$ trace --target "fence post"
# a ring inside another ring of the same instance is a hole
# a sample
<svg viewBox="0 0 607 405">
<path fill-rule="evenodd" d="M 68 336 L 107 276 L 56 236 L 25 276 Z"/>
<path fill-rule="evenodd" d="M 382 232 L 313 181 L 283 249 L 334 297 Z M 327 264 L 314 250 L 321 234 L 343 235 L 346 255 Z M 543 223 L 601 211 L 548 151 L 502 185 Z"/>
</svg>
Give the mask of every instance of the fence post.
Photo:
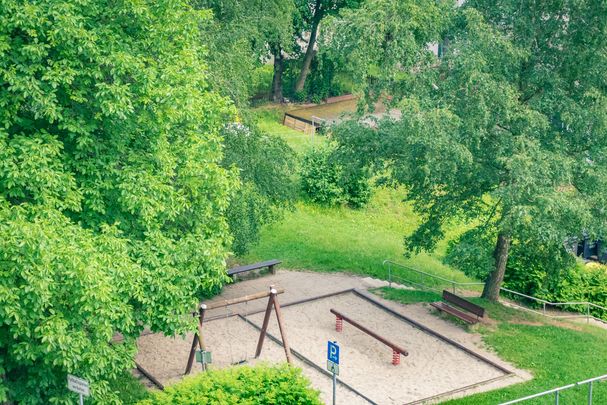
<svg viewBox="0 0 607 405">
<path fill-rule="evenodd" d="M 452 282 L 452 290 L 453 294 L 456 294 L 456 287 L 454 282 Z"/>
<path fill-rule="evenodd" d="M 588 405 L 592 405 L 593 401 L 593 383 L 592 380 L 589 384 L 588 399 Z"/>
<path fill-rule="evenodd" d="M 559 405 L 559 391 L 556 391 L 555 394 L 555 405 Z"/>
<path fill-rule="evenodd" d="M 546 304 L 547 303 L 543 302 L 543 314 L 545 317 L 546 313 Z"/>
<path fill-rule="evenodd" d="M 388 275 L 389 287 L 392 287 L 392 277 L 391 264 L 392 263 L 388 262 Z"/>
<path fill-rule="evenodd" d="M 590 303 L 588 302 L 586 303 L 587 307 L 587 323 L 589 323 L 590 317 Z"/>
</svg>

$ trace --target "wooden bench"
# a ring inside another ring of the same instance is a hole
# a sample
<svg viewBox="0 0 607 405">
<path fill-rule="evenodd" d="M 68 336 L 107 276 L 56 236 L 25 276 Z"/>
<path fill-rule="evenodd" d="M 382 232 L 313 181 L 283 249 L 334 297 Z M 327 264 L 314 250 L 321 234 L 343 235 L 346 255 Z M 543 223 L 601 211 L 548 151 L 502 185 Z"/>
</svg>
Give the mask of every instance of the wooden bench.
<svg viewBox="0 0 607 405">
<path fill-rule="evenodd" d="M 275 266 L 281 263 L 281 261 L 274 259 L 271 260 L 245 265 L 232 268 L 227 271 L 228 275 L 233 277 L 235 275 L 264 268 L 268 268 L 272 274 L 276 274 Z"/>
<path fill-rule="evenodd" d="M 473 324 L 478 323 L 485 315 L 485 309 L 471 302 L 448 291 L 444 290 L 442 295 L 442 299 L 447 302 L 436 302 L 429 304 L 439 310 L 450 314 L 468 323 Z"/>
</svg>

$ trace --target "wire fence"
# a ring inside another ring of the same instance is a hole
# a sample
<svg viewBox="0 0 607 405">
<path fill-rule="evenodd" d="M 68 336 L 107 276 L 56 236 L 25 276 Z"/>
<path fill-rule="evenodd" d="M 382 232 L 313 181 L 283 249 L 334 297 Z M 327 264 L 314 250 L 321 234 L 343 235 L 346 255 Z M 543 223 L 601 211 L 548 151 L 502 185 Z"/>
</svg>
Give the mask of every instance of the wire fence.
<svg viewBox="0 0 607 405">
<path fill-rule="evenodd" d="M 568 319 L 583 318 L 588 322 L 592 320 L 603 323 L 607 323 L 607 308 L 593 303 L 584 301 L 574 302 L 552 302 L 502 287 L 500 287 L 500 302 L 508 306 L 556 319 Z M 444 290 L 463 296 L 473 297 L 481 295 L 485 283 L 475 282 L 463 282 L 452 280 L 385 259 L 383 264 L 387 269 L 387 278 L 390 286 L 394 283 L 410 286 L 418 289 L 434 291 L 440 293 Z"/>
</svg>

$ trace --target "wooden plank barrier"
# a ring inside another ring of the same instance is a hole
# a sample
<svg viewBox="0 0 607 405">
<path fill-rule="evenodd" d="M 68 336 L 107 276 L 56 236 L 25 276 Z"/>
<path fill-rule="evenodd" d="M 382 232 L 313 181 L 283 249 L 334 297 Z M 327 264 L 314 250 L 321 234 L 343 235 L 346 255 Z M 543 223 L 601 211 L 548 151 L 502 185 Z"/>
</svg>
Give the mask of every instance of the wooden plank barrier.
<svg viewBox="0 0 607 405">
<path fill-rule="evenodd" d="M 409 355 L 407 350 L 372 331 L 366 327 L 357 322 L 340 312 L 334 309 L 330 309 L 330 312 L 336 316 L 336 330 L 341 333 L 343 326 L 343 321 L 348 323 L 379 341 L 392 349 L 393 353 L 392 364 L 396 365 L 400 364 L 400 355 L 407 356 Z"/>
</svg>

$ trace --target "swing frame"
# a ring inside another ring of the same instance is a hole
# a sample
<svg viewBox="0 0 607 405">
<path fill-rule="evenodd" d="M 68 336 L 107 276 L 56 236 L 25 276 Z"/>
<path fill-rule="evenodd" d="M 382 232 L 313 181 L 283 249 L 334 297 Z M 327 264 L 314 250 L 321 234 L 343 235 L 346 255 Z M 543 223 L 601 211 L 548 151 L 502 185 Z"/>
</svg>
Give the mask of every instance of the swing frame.
<svg viewBox="0 0 607 405">
<path fill-rule="evenodd" d="M 197 331 L 194 335 L 184 375 L 190 374 L 192 369 L 197 349 L 205 351 L 206 347 L 204 343 L 203 328 L 203 324 L 206 311 L 219 308 L 268 297 L 268 303 L 266 308 L 262 327 L 260 333 L 255 354 L 255 358 L 259 357 L 261 353 L 267 332 L 271 312 L 274 308 L 281 336 L 287 364 L 292 364 L 292 359 L 290 347 L 288 342 L 280 305 L 277 298 L 278 295 L 284 293 L 284 289 L 275 289 L 273 284 L 267 292 L 262 292 L 222 301 L 207 304 L 201 303 L 197 312 L 195 312 L 191 315 L 198 317 L 198 324 Z M 202 363 L 202 370 L 206 371 L 206 364 Z"/>
</svg>

